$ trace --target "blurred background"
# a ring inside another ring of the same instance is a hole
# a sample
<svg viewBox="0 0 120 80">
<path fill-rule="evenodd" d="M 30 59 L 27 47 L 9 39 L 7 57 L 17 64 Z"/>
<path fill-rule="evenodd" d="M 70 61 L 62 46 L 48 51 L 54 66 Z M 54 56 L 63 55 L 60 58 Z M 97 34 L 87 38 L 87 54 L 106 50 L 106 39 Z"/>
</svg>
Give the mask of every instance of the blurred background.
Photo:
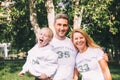
<svg viewBox="0 0 120 80">
<path fill-rule="evenodd" d="M 18 73 L 21 69 L 26 59 L 27 53 L 27 52 L 36 42 L 36 35 L 38 30 L 43 27 L 50 27 L 54 32 L 53 24 L 54 20 L 54 16 L 58 13 L 64 13 L 68 15 L 69 19 L 70 29 L 67 35 L 69 38 L 72 29 L 76 28 L 80 28 L 85 30 L 95 41 L 98 45 L 99 44 L 108 55 L 109 59 L 108 65 L 109 65 L 113 80 L 119 80 L 120 78 L 120 26 L 120 1 L 118 0 L 1 0 L 0 3 L 0 66 L 0 79 L 3 80 L 33 80 L 32 76 L 28 74 L 24 77 L 18 77 Z"/>
</svg>

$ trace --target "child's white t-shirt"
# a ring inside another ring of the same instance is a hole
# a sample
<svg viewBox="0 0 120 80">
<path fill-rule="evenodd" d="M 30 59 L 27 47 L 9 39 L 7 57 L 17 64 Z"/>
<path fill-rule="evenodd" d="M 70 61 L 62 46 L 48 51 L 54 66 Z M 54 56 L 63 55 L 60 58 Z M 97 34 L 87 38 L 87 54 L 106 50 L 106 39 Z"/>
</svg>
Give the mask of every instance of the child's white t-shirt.
<svg viewBox="0 0 120 80">
<path fill-rule="evenodd" d="M 58 65 L 58 57 L 55 52 L 52 51 L 52 47 L 49 45 L 46 46 L 41 48 L 38 47 L 38 44 L 36 44 L 32 49 L 28 51 L 27 61 L 26 62 L 23 67 L 23 69 L 24 70 L 20 71 L 24 73 L 28 71 L 29 72 L 33 75 L 35 76 L 39 76 L 43 73 L 45 73 L 48 77 L 52 77 L 55 73 L 57 69 Z"/>
</svg>

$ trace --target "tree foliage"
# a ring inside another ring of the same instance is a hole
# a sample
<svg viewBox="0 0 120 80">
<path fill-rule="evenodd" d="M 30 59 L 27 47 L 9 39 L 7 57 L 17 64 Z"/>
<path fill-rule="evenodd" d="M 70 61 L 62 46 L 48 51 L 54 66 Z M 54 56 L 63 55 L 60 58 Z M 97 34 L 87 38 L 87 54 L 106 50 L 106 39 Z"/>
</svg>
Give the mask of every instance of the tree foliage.
<svg viewBox="0 0 120 80">
<path fill-rule="evenodd" d="M 58 13 L 64 13 L 68 14 L 71 28 L 73 28 L 74 20 L 74 12 L 76 11 L 80 12 L 83 8 L 83 12 L 76 15 L 79 16 L 77 17 L 81 16 L 81 22 L 80 27 L 85 30 L 92 36 L 95 41 L 106 49 L 106 51 L 109 51 L 110 49 L 115 52 L 120 52 L 119 45 L 117 44 L 120 44 L 120 36 L 119 38 L 120 32 L 120 16 L 119 18 L 120 12 L 120 1 L 118 0 L 52 0 L 54 5 L 55 14 Z M 4 17 L 0 15 L 0 42 L 11 42 L 12 44 L 12 49 L 17 49 L 15 50 L 22 51 L 22 50 L 26 51 L 35 44 L 35 36 L 33 27 L 32 27 L 33 25 L 31 24 L 32 20 L 30 22 L 30 14 L 29 1 L 23 0 L 10 0 L 17 2 L 13 5 L 10 5 L 9 9 L 11 10 L 10 15 L 11 20 L 8 20 L 6 16 L 7 14 L 7 10 L 8 8 L 1 6 L 3 8 L 0 8 L 0 12 L 5 15 Z M 48 14 L 47 10 L 45 6 L 46 1 L 50 1 L 48 0 L 36 0 L 34 1 L 36 8 L 35 10 L 36 14 L 36 22 L 40 28 L 45 26 L 49 26 L 48 23 L 47 13 Z M 75 6 L 75 1 L 79 1 L 79 5 Z M 6 0 L 2 0 L 0 4 L 5 1 Z"/>
</svg>

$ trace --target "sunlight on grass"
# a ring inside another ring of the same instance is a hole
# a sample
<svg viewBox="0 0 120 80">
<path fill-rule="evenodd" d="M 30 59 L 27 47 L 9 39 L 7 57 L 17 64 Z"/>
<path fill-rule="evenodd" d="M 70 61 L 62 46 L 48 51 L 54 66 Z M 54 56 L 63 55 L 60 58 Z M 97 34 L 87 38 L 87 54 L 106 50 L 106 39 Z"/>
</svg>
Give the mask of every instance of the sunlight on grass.
<svg viewBox="0 0 120 80">
<path fill-rule="evenodd" d="M 112 74 L 112 76 L 113 80 L 120 80 L 120 74 Z"/>
<path fill-rule="evenodd" d="M 111 68 L 112 79 L 115 80 L 120 80 L 120 69 L 113 67 L 115 68 Z"/>
<path fill-rule="evenodd" d="M 26 75 L 22 77 L 18 76 L 19 71 L 13 72 L 15 73 L 10 73 L 8 70 L 7 72 L 5 68 L 5 72 L 4 70 L 0 71 L 0 77 L 1 75 L 0 80 L 9 80 L 7 79 L 12 80 L 34 80 L 34 77 L 33 77 L 27 73 Z"/>
<path fill-rule="evenodd" d="M 1 75 L 0 80 L 9 80 L 7 79 L 12 80 L 34 80 L 34 77 L 27 73 L 26 75 L 22 77 L 18 76 L 18 74 L 22 68 L 22 66 L 24 63 L 24 61 L 17 61 L 19 62 L 15 61 L 7 61 L 3 62 L 5 61 L 1 62 L 0 60 L 0 66 L 1 64 L 0 69 L 0 77 Z"/>
</svg>

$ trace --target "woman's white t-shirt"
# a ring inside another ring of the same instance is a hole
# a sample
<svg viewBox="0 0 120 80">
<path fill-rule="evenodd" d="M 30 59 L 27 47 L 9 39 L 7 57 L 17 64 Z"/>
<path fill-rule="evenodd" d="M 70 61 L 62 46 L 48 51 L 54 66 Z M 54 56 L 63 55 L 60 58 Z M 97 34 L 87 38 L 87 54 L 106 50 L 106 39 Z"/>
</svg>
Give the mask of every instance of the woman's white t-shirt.
<svg viewBox="0 0 120 80">
<path fill-rule="evenodd" d="M 102 72 L 102 71 L 98 62 L 101 58 L 102 60 L 102 57 L 104 53 L 101 49 L 97 48 L 90 48 L 90 47 L 87 49 L 88 50 L 83 53 L 78 53 L 77 57 L 76 58 L 76 67 L 80 74 L 82 74 L 82 80 L 104 80 L 104 78 Z"/>
</svg>

